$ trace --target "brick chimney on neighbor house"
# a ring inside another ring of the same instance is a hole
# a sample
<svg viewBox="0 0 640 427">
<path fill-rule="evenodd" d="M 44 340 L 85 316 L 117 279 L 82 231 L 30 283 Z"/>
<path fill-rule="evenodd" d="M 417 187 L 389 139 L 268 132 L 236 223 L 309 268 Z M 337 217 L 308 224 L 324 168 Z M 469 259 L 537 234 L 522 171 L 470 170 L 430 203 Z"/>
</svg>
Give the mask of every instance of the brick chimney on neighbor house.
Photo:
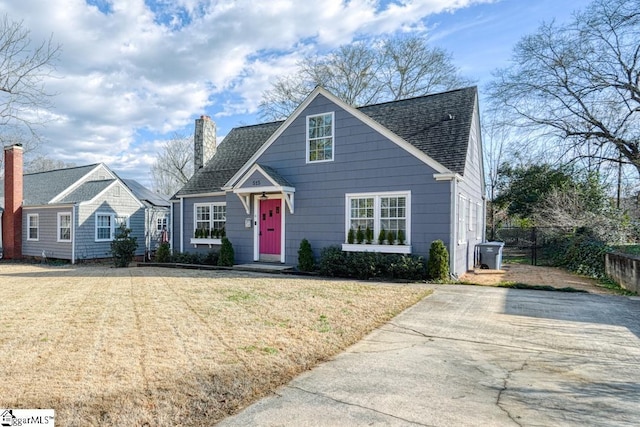
<svg viewBox="0 0 640 427">
<path fill-rule="evenodd" d="M 212 158 L 216 151 L 216 126 L 209 116 L 203 115 L 195 121 L 194 144 L 194 172 L 201 168 Z"/>
<path fill-rule="evenodd" d="M 4 258 L 11 259 L 18 259 L 22 258 L 22 214 L 23 192 L 23 147 L 17 144 L 4 148 L 4 169 L 5 167 L 4 191 L 5 199 L 4 212 L 2 216 L 2 231 L 3 253 Z"/>
</svg>

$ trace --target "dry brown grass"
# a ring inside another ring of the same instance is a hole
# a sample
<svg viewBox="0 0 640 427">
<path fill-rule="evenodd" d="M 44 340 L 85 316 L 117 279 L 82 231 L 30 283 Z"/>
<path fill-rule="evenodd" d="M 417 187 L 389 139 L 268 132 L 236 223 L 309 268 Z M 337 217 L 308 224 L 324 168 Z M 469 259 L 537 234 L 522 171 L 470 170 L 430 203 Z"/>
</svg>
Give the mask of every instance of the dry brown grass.
<svg viewBox="0 0 640 427">
<path fill-rule="evenodd" d="M 148 268 L 113 269 L 108 267 L 49 267 L 2 263 L 0 267 L 0 294 L 2 298 L 0 323 L 0 408 L 54 408 L 59 426 L 114 425 L 210 425 L 288 381 L 297 374 L 329 358 L 429 293 L 424 287 L 408 285 L 372 285 L 355 282 L 319 280 L 228 271 L 207 271 Z"/>
</svg>

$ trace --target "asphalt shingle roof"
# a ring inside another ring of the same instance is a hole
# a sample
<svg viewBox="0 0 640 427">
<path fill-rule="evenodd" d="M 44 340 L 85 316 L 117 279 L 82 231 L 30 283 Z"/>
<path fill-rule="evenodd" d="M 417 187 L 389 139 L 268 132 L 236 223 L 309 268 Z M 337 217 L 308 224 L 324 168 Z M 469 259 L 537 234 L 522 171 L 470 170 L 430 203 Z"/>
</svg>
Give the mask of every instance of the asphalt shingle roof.
<svg viewBox="0 0 640 427">
<path fill-rule="evenodd" d="M 160 195 L 148 189 L 138 182 L 134 180 L 130 179 L 121 179 L 124 183 L 138 199 L 151 205 L 156 206 L 169 207 L 170 203 L 166 199 Z"/>
<path fill-rule="evenodd" d="M 477 91 L 477 87 L 470 87 L 451 91 L 398 101 L 362 107 L 358 109 L 450 170 L 464 176 L 464 170 Z"/>
<path fill-rule="evenodd" d="M 25 174 L 23 178 L 23 190 L 24 206 L 35 206 L 47 204 L 51 200 L 99 165 L 97 164 L 69 168 L 37 173 Z M 0 192 L 4 199 L 4 181 L 1 179 Z"/>
<path fill-rule="evenodd" d="M 278 171 L 266 165 L 259 164 L 259 165 L 264 171 L 267 174 L 279 185 L 283 187 L 292 187 L 292 186 L 283 176 L 278 173 Z"/>
<path fill-rule="evenodd" d="M 73 191 L 61 199 L 59 203 L 74 203 L 92 200 L 95 197 L 103 191 L 116 180 L 113 179 L 107 179 L 105 180 L 89 181 L 82 184 Z"/>
<path fill-rule="evenodd" d="M 360 107 L 359 110 L 435 160 L 450 170 L 463 176 L 477 94 L 477 86 L 460 89 L 408 99 Z M 284 122 L 274 122 L 258 125 L 234 128 L 218 147 L 215 155 L 203 168 L 199 170 L 175 196 L 218 192 Z M 286 182 L 276 171 L 261 165 L 274 179 L 281 179 Z"/>
<path fill-rule="evenodd" d="M 262 145 L 280 126 L 283 122 L 274 122 L 263 124 L 233 128 L 217 148 L 216 153 L 204 167 L 195 172 L 193 176 L 182 189 L 177 192 L 175 196 L 215 192 L 219 191 Z"/>
</svg>

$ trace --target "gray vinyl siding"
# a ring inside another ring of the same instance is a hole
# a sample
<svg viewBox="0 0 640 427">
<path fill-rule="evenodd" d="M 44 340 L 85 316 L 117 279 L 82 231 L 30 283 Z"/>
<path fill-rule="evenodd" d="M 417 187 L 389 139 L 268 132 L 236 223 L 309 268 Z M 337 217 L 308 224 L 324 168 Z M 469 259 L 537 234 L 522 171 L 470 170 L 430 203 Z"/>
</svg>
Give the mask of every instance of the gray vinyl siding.
<svg viewBox="0 0 640 427">
<path fill-rule="evenodd" d="M 110 241 L 96 242 L 95 227 L 96 213 L 114 214 L 119 217 L 128 216 L 131 230 L 131 236 L 137 238 L 138 246 L 136 255 L 144 255 L 145 219 L 144 209 L 135 198 L 125 191 L 125 187 L 118 182 L 118 186 L 112 187 L 96 200 L 89 203 L 83 203 L 78 206 L 76 236 L 76 259 L 78 260 L 110 257 Z M 117 196 L 116 189 L 119 185 L 121 192 Z"/>
<path fill-rule="evenodd" d="M 63 206 L 51 208 L 23 208 L 23 217 L 22 240 L 23 238 L 22 252 L 24 256 L 38 257 L 42 257 L 43 253 L 47 258 L 66 259 L 70 260 L 72 257 L 72 242 L 57 242 L 58 232 L 57 224 L 58 218 L 58 213 L 67 213 L 72 214 L 72 206 Z M 39 227 L 38 240 L 36 241 L 27 240 L 28 230 L 27 216 L 31 214 L 38 214 Z"/>
<path fill-rule="evenodd" d="M 171 207 L 172 211 L 171 216 L 170 239 L 172 251 L 176 252 L 180 251 L 180 238 L 182 227 L 182 219 L 180 215 L 180 201 L 176 202 L 172 202 Z"/>
<path fill-rule="evenodd" d="M 431 241 L 439 239 L 449 243 L 450 217 L 450 182 L 435 182 L 433 169 L 322 96 L 318 96 L 308 107 L 259 158 L 257 163 L 270 166 L 295 187 L 295 212 L 292 216 L 285 208 L 286 238 L 284 245 L 286 253 L 285 263 L 296 265 L 300 241 L 304 238 L 309 240 L 317 258 L 322 247 L 345 243 L 345 193 L 358 193 L 404 191 L 411 191 L 411 235 L 412 253 L 427 256 Z M 306 163 L 306 116 L 334 111 L 335 115 L 334 160 L 329 162 Z M 236 262 L 250 262 L 253 258 L 253 232 L 244 228 L 244 219 L 240 225 L 230 218 L 247 217 L 239 201 L 227 204 L 228 233 L 236 251 Z"/>
<path fill-rule="evenodd" d="M 482 218 L 481 223 L 480 238 L 477 238 L 477 222 L 472 214 L 474 222 L 471 227 L 467 223 L 467 237 L 463 243 L 456 242 L 455 258 L 455 274 L 460 275 L 469 270 L 474 269 L 474 258 L 475 246 L 483 241 L 485 232 L 484 175 L 481 153 L 480 127 L 479 122 L 478 109 L 476 108 L 474 114 L 470 136 L 469 147 L 465 167 L 465 173 L 463 181 L 458 184 L 458 194 L 462 194 L 466 199 L 471 201 L 472 208 L 478 204 L 480 205 L 480 214 Z"/>
</svg>

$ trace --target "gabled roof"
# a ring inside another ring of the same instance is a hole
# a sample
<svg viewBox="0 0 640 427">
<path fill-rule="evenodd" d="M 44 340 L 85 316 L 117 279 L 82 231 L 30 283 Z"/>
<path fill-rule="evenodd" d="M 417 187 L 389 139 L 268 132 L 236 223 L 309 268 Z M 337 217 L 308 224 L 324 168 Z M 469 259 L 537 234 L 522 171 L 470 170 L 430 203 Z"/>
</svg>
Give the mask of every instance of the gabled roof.
<svg viewBox="0 0 640 427">
<path fill-rule="evenodd" d="M 23 178 L 23 194 L 25 206 L 34 206 L 46 204 L 90 172 L 100 164 L 92 164 L 84 166 L 60 169 L 44 172 L 25 174 Z M 4 185 L 2 180 L 2 185 L 0 185 L 0 192 L 4 197 Z"/>
<path fill-rule="evenodd" d="M 473 116 L 477 103 L 477 87 L 471 87 L 435 94 L 355 108 L 349 106 L 319 86 L 296 110 L 286 121 L 236 128 L 231 131 L 220 145 L 217 152 L 209 162 L 193 176 L 185 186 L 175 195 L 176 197 L 217 192 L 228 186 L 234 185 L 267 148 L 309 104 L 317 95 L 323 95 L 387 136 L 407 151 L 420 158 L 440 173 L 454 173 L 463 176 Z M 277 171 L 270 170 L 269 174 L 273 176 L 277 175 Z"/>
<path fill-rule="evenodd" d="M 280 126 L 283 122 L 274 122 L 263 124 L 234 128 L 217 148 L 216 153 L 204 167 L 198 170 L 185 186 L 176 193 L 177 197 L 193 194 L 220 192 L 225 184 L 251 157 L 262 145 Z"/>
<path fill-rule="evenodd" d="M 124 180 L 119 178 L 105 165 L 101 163 L 53 170 L 43 172 L 24 174 L 23 179 L 23 206 L 40 206 L 50 204 L 65 204 L 78 203 L 92 200 L 119 179 L 124 184 L 123 188 L 142 203 L 148 203 L 155 206 L 169 206 L 169 201 L 150 191 L 134 180 Z M 108 178 L 83 182 L 81 180 L 99 167 L 103 167 Z M 0 205 L 4 207 L 4 181 L 0 178 Z"/>
</svg>

